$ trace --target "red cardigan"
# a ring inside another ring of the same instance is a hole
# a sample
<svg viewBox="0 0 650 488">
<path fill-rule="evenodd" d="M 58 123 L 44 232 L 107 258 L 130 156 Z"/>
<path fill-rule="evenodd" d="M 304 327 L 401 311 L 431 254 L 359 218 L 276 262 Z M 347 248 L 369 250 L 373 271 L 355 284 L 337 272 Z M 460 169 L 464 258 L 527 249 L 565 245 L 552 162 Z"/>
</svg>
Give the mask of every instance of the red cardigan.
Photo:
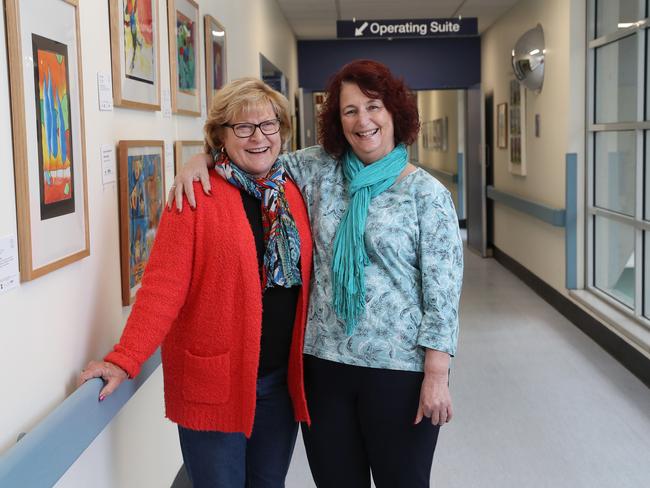
<svg viewBox="0 0 650 488">
<path fill-rule="evenodd" d="M 120 366 L 133 378 L 137 375 L 143 362 L 161 345 L 165 395 L 166 417 L 189 429 L 242 432 L 250 438 L 255 414 L 257 373 L 259 360 L 262 316 L 262 295 L 254 237 L 238 190 L 211 171 L 209 176 L 214 195 L 207 198 L 195 183 L 196 211 L 164 211 L 137 298 L 119 342 L 104 359 Z M 309 421 L 304 389 L 302 353 L 312 264 L 312 242 L 307 211 L 295 183 L 287 181 L 285 192 L 300 235 L 302 285 L 297 306 L 288 367 L 288 384 L 296 421 Z"/>
</svg>

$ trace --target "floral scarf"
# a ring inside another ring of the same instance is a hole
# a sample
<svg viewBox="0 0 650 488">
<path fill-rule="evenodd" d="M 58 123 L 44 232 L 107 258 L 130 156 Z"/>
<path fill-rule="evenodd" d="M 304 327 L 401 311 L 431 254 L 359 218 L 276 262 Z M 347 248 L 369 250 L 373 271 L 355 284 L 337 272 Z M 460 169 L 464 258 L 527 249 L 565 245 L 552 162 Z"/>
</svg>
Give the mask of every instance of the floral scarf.
<svg viewBox="0 0 650 488">
<path fill-rule="evenodd" d="M 264 235 L 265 251 L 263 263 L 262 284 L 262 290 L 275 286 L 287 288 L 301 284 L 301 278 L 299 266 L 300 254 L 300 237 L 293 217 L 290 212 L 284 186 L 286 179 L 285 170 L 280 160 L 276 160 L 266 177 L 256 178 L 241 170 L 228 156 L 225 151 L 213 152 L 216 172 L 231 184 L 260 200 L 262 207 L 262 219 Z"/>
</svg>

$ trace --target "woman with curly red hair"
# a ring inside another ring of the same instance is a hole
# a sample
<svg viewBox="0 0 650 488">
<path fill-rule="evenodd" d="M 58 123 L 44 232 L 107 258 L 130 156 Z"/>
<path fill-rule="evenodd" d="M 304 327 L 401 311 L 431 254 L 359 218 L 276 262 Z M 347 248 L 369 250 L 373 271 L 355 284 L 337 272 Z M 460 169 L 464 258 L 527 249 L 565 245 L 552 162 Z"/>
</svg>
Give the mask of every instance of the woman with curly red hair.
<svg viewBox="0 0 650 488">
<path fill-rule="evenodd" d="M 303 426 L 303 436 L 312 473 L 318 488 L 368 488 L 371 474 L 377 488 L 428 487 L 433 456 L 440 426 L 452 420 L 452 407 L 448 384 L 449 361 L 456 351 L 458 328 L 458 310 L 462 279 L 462 243 L 450 194 L 434 177 L 408 163 L 406 146 L 416 141 L 419 125 L 416 100 L 402 81 L 393 76 L 387 66 L 371 60 L 357 60 L 341 68 L 329 82 L 324 106 L 319 116 L 320 145 L 279 157 L 299 188 L 307 205 L 314 240 L 313 271 L 304 347 L 306 395 L 312 421 L 311 427 Z M 191 182 L 195 176 L 206 182 L 206 158 L 195 157 L 177 178 L 175 196 L 179 209 L 184 188 L 192 205 Z"/>
</svg>

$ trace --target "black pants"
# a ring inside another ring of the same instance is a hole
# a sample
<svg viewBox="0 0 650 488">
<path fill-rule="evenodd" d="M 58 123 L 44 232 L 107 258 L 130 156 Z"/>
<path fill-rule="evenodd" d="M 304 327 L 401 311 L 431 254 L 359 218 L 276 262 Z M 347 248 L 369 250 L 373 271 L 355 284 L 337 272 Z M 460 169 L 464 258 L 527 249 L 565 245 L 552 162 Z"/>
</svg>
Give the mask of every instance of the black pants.
<svg viewBox="0 0 650 488">
<path fill-rule="evenodd" d="M 377 488 L 429 488 L 430 472 L 439 429 L 425 417 L 419 425 L 414 425 L 423 373 L 370 368 L 346 365 L 305 355 L 305 379 L 308 404 L 312 422 L 311 427 L 301 426 L 311 472 L 318 488 L 370 488 L 370 470 Z"/>
</svg>

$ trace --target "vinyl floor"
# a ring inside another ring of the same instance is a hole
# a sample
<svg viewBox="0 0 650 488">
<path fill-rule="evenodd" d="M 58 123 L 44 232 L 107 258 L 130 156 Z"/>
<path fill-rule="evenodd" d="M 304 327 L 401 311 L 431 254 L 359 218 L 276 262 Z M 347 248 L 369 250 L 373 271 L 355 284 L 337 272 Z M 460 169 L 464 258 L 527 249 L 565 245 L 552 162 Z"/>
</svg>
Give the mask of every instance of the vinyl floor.
<svg viewBox="0 0 650 488">
<path fill-rule="evenodd" d="M 441 430 L 431 475 L 431 486 L 444 488 L 650 488 L 650 390 L 595 343 L 493 259 L 484 259 L 465 251 L 465 276 L 461 307 L 461 324 L 458 353 L 452 364 L 451 388 L 456 418 Z M 302 442 L 299 437 L 285 488 L 314 488 Z"/>
<path fill-rule="evenodd" d="M 452 364 L 451 389 L 455 413 L 455 419 L 441 430 L 431 475 L 432 487 L 448 488 L 650 488 L 650 390 L 640 381 L 494 259 L 483 259 L 466 250 L 464 285 L 461 306 L 461 324 L 458 353 Z M 302 442 L 299 438 L 286 483 L 287 488 L 313 488 Z"/>
</svg>

